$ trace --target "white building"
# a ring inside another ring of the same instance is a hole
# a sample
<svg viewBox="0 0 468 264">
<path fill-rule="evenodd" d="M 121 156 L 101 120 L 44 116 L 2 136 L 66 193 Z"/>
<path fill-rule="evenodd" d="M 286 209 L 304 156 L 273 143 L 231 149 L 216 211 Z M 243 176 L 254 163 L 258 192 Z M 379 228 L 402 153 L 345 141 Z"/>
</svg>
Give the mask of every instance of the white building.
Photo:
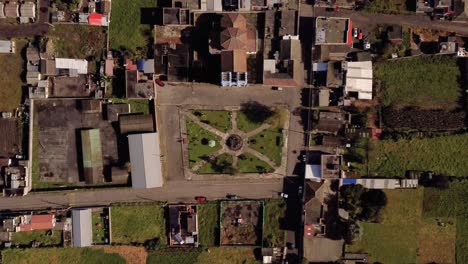
<svg viewBox="0 0 468 264">
<path fill-rule="evenodd" d="M 60 58 L 56 58 L 55 60 L 56 68 L 59 69 L 66 69 L 73 70 L 77 72 L 77 74 L 87 74 L 88 72 L 88 63 L 86 60 L 82 59 L 78 59 Z"/>
<path fill-rule="evenodd" d="M 91 209 L 72 209 L 72 239 L 74 247 L 87 247 L 92 245 L 92 241 L 93 237 L 92 232 L 92 220 Z"/>
<path fill-rule="evenodd" d="M 13 41 L 7 40 L 0 40 L 0 53 L 14 53 L 15 51 L 15 46 Z"/>
<path fill-rule="evenodd" d="M 364 99 L 371 100 L 372 98 L 373 77 L 372 62 L 370 61 L 363 61 L 361 62 L 345 62 L 346 78 L 345 92 L 348 96 L 357 97 L 357 99 Z"/>
<path fill-rule="evenodd" d="M 132 188 L 139 189 L 162 187 L 163 183 L 161 164 L 161 157 L 159 139 L 159 133 L 146 133 L 144 134 L 133 134 L 128 136 L 129 147 L 131 166 L 131 170 Z"/>
</svg>

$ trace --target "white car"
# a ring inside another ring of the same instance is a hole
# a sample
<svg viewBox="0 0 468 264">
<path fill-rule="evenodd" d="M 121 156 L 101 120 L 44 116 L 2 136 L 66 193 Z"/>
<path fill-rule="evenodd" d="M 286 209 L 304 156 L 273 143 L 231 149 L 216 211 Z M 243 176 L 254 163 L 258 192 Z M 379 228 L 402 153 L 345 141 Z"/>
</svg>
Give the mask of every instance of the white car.
<svg viewBox="0 0 468 264">
<path fill-rule="evenodd" d="M 284 193 L 281 193 L 280 196 L 285 199 L 289 198 L 288 197 L 288 194 Z"/>
</svg>

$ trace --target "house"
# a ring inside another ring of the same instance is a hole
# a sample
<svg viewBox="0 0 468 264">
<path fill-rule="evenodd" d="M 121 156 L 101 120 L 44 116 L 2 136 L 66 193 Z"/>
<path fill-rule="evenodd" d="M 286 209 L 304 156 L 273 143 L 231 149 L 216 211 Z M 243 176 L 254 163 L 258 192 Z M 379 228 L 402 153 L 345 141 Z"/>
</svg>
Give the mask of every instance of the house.
<svg viewBox="0 0 468 264">
<path fill-rule="evenodd" d="M 87 18 L 88 20 L 88 24 L 94 26 L 108 26 L 108 24 L 107 17 L 102 14 L 98 13 L 90 13 Z"/>
<path fill-rule="evenodd" d="M 68 69 L 70 72 L 70 76 L 74 75 L 75 74 L 87 74 L 88 72 L 88 63 L 86 60 L 82 59 L 78 59 L 60 58 L 56 58 L 55 61 L 55 65 L 56 69 Z"/>
<path fill-rule="evenodd" d="M 342 62 L 340 61 L 329 61 L 327 64 L 326 86 L 327 87 L 333 88 L 337 88 L 342 87 L 344 83 L 342 66 Z"/>
<path fill-rule="evenodd" d="M 119 115 L 119 126 L 121 134 L 142 133 L 149 133 L 154 132 L 154 123 L 152 115 L 148 114 L 134 114 L 130 115 Z"/>
<path fill-rule="evenodd" d="M 161 167 L 161 155 L 159 141 L 159 133 L 147 133 L 145 134 L 133 134 L 128 136 L 130 158 L 131 164 L 131 174 L 132 188 L 137 189 L 145 189 L 149 188 L 162 187 L 163 183 L 163 179 Z"/>
<path fill-rule="evenodd" d="M 56 223 L 56 219 L 54 214 L 45 214 L 43 215 L 25 215 L 21 216 L 21 222 L 16 228 L 16 232 L 30 231 L 37 230 L 49 230 L 54 228 Z"/>
<path fill-rule="evenodd" d="M 92 224 L 92 214 L 91 209 L 72 209 L 72 241 L 74 247 L 87 247 L 91 246 L 93 241 Z"/>
<path fill-rule="evenodd" d="M 137 61 L 137 70 L 144 73 L 145 74 L 153 74 L 155 71 L 155 63 L 154 59 L 141 59 Z"/>
<path fill-rule="evenodd" d="M 39 51 L 38 48 L 30 43 L 29 44 L 26 50 L 26 57 L 29 64 L 34 65 L 39 65 L 40 59 Z"/>
<path fill-rule="evenodd" d="M 36 6 L 34 2 L 25 2 L 21 4 L 20 9 L 20 17 L 23 18 L 31 19 L 35 19 L 36 15 Z"/>
<path fill-rule="evenodd" d="M 321 111 L 319 114 L 319 119 L 317 125 L 313 127 L 318 133 L 335 134 L 335 135 L 344 128 L 345 124 L 349 123 L 349 115 L 346 114 L 341 112 L 331 112 Z"/>
<path fill-rule="evenodd" d="M 306 164 L 305 179 L 310 180 L 316 182 L 320 182 L 323 180 L 328 180 L 337 179 L 341 178 L 342 174 L 342 155 L 336 155 L 322 154 L 321 157 L 320 164 Z"/>
<path fill-rule="evenodd" d="M 346 45 L 351 46 L 352 42 L 352 23 L 349 18 L 331 17 L 320 17 L 320 16 L 316 18 L 315 31 L 315 45 Z"/>
<path fill-rule="evenodd" d="M 303 247 L 304 257 L 307 261 L 312 262 L 328 263 L 337 261 L 342 257 L 344 241 L 342 240 L 334 240 L 327 237 L 327 226 L 331 224 L 327 218 L 337 214 L 336 209 L 336 205 L 329 206 L 330 203 L 337 203 L 337 195 L 332 189 L 330 181 L 317 182 L 305 181 L 304 208 L 305 213 L 304 220 L 304 226 Z"/>
<path fill-rule="evenodd" d="M 126 90 L 126 98 L 149 98 L 154 96 L 154 81 L 149 79 L 147 75 L 144 75 L 144 73 L 137 70 L 137 65 L 135 65 L 135 70 L 128 70 L 125 72 Z M 152 75 L 149 76 L 152 78 Z"/>
<path fill-rule="evenodd" d="M 40 73 L 45 76 L 53 76 L 58 75 L 58 69 L 56 68 L 56 64 L 54 60 L 50 59 L 41 59 L 40 64 Z"/>
<path fill-rule="evenodd" d="M 345 62 L 344 67 L 346 74 L 345 94 L 350 97 L 353 97 L 359 99 L 372 100 L 373 96 L 373 74 L 372 61 L 362 61 L 358 62 Z"/>
<path fill-rule="evenodd" d="M 286 37 L 280 41 L 280 49 L 278 59 L 273 58 L 264 60 L 263 84 L 268 85 L 284 87 L 300 87 L 304 81 L 304 66 L 302 60 L 302 50 L 299 39 L 295 37 Z"/>
<path fill-rule="evenodd" d="M 171 247 L 183 247 L 192 246 L 198 247 L 198 228 L 197 205 L 169 205 L 169 239 Z"/>
<path fill-rule="evenodd" d="M 18 2 L 10 1 L 6 3 L 5 4 L 4 9 L 5 17 L 10 18 L 15 18 L 19 17 L 19 7 Z"/>
<path fill-rule="evenodd" d="M 179 43 L 164 43 L 160 44 L 155 44 L 155 73 L 159 75 L 164 79 L 169 81 L 184 82 L 188 81 L 189 68 L 190 62 L 190 56 L 189 49 L 188 45 Z"/>
<path fill-rule="evenodd" d="M 162 25 L 186 25 L 190 24 L 190 14 L 189 9 L 181 8 L 162 8 Z"/>
<path fill-rule="evenodd" d="M 257 49 L 256 46 L 256 33 L 253 31 L 247 30 L 247 23 L 245 18 L 243 14 L 237 13 L 225 13 L 221 19 L 220 25 L 223 29 L 220 34 L 220 44 L 223 49 L 228 50 L 240 49 L 246 52 L 251 53 L 255 53 Z"/>
<path fill-rule="evenodd" d="M 26 168 L 21 166 L 8 166 L 3 168 L 4 172 L 4 177 L 3 196 L 22 196 L 27 194 L 31 188 L 31 184 L 27 176 L 26 172 Z"/>
<path fill-rule="evenodd" d="M 0 53 L 15 53 L 15 45 L 14 41 L 10 40 L 0 40 Z"/>
<path fill-rule="evenodd" d="M 221 79 L 222 77 L 221 86 L 245 86 L 247 83 L 247 62 L 246 53 L 241 50 L 223 50 L 221 53 Z"/>
<path fill-rule="evenodd" d="M 87 129 L 81 131 L 81 142 L 83 174 L 85 182 L 88 184 L 95 184 L 103 181 L 103 161 L 101 140 L 100 133 L 100 129 Z"/>
</svg>

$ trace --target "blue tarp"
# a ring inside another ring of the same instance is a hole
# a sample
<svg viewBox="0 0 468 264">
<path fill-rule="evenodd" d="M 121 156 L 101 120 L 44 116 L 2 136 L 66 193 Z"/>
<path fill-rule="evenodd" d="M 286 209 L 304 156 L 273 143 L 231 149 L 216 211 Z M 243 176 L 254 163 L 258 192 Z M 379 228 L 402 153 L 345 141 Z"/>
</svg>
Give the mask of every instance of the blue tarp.
<svg viewBox="0 0 468 264">
<path fill-rule="evenodd" d="M 348 184 L 356 184 L 357 180 L 355 179 L 350 179 L 344 178 L 346 179 L 342 179 L 342 183 L 343 185 Z"/>
</svg>

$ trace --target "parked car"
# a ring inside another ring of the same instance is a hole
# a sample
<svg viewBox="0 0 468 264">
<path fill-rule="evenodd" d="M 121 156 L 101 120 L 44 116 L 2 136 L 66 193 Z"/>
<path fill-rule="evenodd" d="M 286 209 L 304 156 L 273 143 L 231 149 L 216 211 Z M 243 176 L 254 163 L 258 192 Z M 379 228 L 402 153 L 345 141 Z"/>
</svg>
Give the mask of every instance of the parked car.
<svg viewBox="0 0 468 264">
<path fill-rule="evenodd" d="M 282 87 L 278 87 L 274 86 L 273 88 L 272 86 L 272 90 L 278 91 L 282 91 L 284 89 Z"/>
<path fill-rule="evenodd" d="M 356 38 L 358 37 L 359 29 L 357 28 L 353 28 L 353 37 Z"/>
<path fill-rule="evenodd" d="M 281 192 L 280 194 L 280 198 L 281 197 L 285 199 L 286 199 L 288 198 L 288 194 Z"/>
<path fill-rule="evenodd" d="M 206 197 L 202 196 L 196 196 L 195 199 L 197 202 L 202 203 L 206 201 Z"/>
<path fill-rule="evenodd" d="M 162 87 L 166 86 L 165 85 L 165 84 L 162 80 L 158 79 L 155 80 L 155 81 L 157 85 L 161 86 Z"/>
<path fill-rule="evenodd" d="M 236 194 L 229 194 L 229 192 L 226 196 L 226 198 L 231 199 L 237 199 L 238 198 Z"/>
</svg>

